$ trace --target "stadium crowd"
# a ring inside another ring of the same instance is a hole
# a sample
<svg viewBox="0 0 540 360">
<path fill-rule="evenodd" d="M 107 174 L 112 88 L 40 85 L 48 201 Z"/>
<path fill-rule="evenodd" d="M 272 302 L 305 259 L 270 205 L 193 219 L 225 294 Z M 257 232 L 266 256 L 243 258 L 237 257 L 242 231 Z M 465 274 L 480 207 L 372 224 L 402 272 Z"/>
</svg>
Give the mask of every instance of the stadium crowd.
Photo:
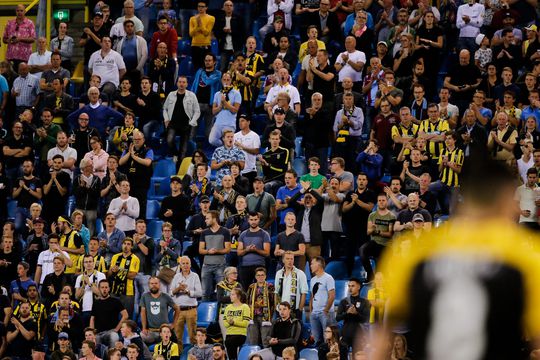
<svg viewBox="0 0 540 360">
<path fill-rule="evenodd" d="M 21 4 L 3 32 L 7 60 L 0 62 L 0 219 L 3 225 L 0 253 L 0 308 L 0 356 L 15 359 L 95 359 L 234 360 L 283 358 L 366 359 L 372 348 L 369 329 L 383 323 L 386 298 L 384 274 L 374 270 L 382 251 L 403 252 L 424 233 L 448 218 L 460 200 L 460 177 L 488 158 L 508 165 L 521 185 L 514 192 L 520 226 L 539 230 L 540 112 L 540 48 L 536 0 L 490 0 L 470 1 L 385 0 L 151 1 L 90 1 L 91 20 L 80 34 L 71 33 L 67 23 L 57 23 L 57 36 L 49 42 L 37 35 Z M 397 334 L 388 346 L 388 359 L 415 358 L 404 334 Z M 82 67 L 72 62 L 74 46 L 84 48 Z M 82 78 L 82 86 L 75 85 L 75 73 Z"/>
</svg>

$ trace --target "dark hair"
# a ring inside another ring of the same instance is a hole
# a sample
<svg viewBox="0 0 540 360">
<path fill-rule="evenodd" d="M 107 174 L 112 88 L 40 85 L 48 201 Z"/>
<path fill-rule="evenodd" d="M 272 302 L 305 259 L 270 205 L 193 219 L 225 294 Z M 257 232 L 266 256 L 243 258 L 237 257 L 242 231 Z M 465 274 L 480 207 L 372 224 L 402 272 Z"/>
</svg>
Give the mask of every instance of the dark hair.
<svg viewBox="0 0 540 360">
<path fill-rule="evenodd" d="M 93 341 L 85 340 L 81 343 L 83 344 L 87 344 L 88 346 L 92 351 L 93 352 L 95 351 L 96 345 Z"/>
<path fill-rule="evenodd" d="M 286 301 L 283 301 L 279 303 L 279 306 L 284 306 L 288 308 L 289 309 L 291 309 L 291 305 L 290 303 Z"/>
<path fill-rule="evenodd" d="M 308 165 L 310 162 L 314 162 L 320 165 L 320 159 L 317 157 L 310 157 L 308 160 Z"/>
<path fill-rule="evenodd" d="M 62 162 L 64 161 L 64 157 L 60 154 L 57 154 L 53 156 L 52 159 L 53 160 L 60 158 L 62 161 Z"/>
<path fill-rule="evenodd" d="M 91 331 L 95 334 L 93 335 L 97 334 L 97 330 L 94 328 L 90 327 L 86 327 L 83 331 L 83 334 L 89 331 Z"/>
<path fill-rule="evenodd" d="M 357 279 L 359 278 L 352 277 L 349 280 L 350 282 L 354 282 L 361 286 L 362 284 L 361 280 Z"/>
<path fill-rule="evenodd" d="M 326 263 L 323 257 L 321 256 L 317 256 L 312 259 L 319 263 L 322 267 L 324 269 L 326 265 Z"/>
<path fill-rule="evenodd" d="M 260 219 L 260 214 L 258 212 L 254 211 L 250 211 L 249 213 L 249 217 L 259 217 Z"/>
<path fill-rule="evenodd" d="M 130 23 L 133 25 L 135 25 L 133 21 L 134 20 L 128 19 L 124 21 L 123 24 L 124 26 Z"/>
<path fill-rule="evenodd" d="M 286 174 L 288 173 L 293 175 L 295 178 L 299 176 L 297 175 L 296 171 L 292 168 L 285 171 L 285 175 Z"/>
<path fill-rule="evenodd" d="M 501 33 L 501 38 L 505 36 L 509 33 L 513 33 L 513 29 L 508 27 L 507 27 L 503 29 Z"/>
<path fill-rule="evenodd" d="M 538 175 L 538 173 L 536 169 L 537 168 L 532 167 L 534 168 L 529 168 L 526 173 L 528 175 L 529 175 L 533 174 Z"/>
<path fill-rule="evenodd" d="M 225 348 L 223 344 L 219 343 L 216 343 L 212 346 L 215 347 L 220 347 L 221 350 L 225 350 Z"/>
</svg>

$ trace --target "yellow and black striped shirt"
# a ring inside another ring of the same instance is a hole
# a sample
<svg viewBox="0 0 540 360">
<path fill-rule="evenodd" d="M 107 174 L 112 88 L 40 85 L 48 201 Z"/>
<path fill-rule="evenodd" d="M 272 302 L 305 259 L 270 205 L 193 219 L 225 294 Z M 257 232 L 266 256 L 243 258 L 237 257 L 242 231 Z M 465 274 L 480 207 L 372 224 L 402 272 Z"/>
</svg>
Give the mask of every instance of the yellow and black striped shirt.
<svg viewBox="0 0 540 360">
<path fill-rule="evenodd" d="M 30 303 L 30 313 L 33 319 L 37 325 L 37 333 L 38 341 L 42 339 L 43 328 L 46 326 L 47 314 L 45 305 L 38 301 L 35 303 Z M 19 303 L 13 312 L 13 316 L 19 319 L 20 305 Z"/>
<path fill-rule="evenodd" d="M 459 174 L 451 168 L 447 166 L 443 166 L 443 168 L 440 174 L 440 181 L 450 187 L 459 187 Z M 464 158 L 464 154 L 462 150 L 456 147 L 451 151 L 446 149 L 442 152 L 438 163 L 442 164 L 444 155 L 448 157 L 448 162 L 452 162 L 459 166 L 463 166 Z"/>
<path fill-rule="evenodd" d="M 106 263 L 104 257 L 98 254 L 94 257 L 95 266 L 94 269 L 105 274 L 107 271 Z M 83 272 L 83 262 L 84 256 L 80 256 L 78 261 L 77 264 L 77 273 L 79 274 Z"/>
<path fill-rule="evenodd" d="M 154 350 L 154 359 L 157 355 L 161 355 L 167 360 L 178 360 L 180 355 L 179 354 L 179 349 L 178 344 L 171 341 L 168 341 L 170 342 L 166 345 L 165 345 L 161 342 L 155 345 Z"/>
<path fill-rule="evenodd" d="M 251 79 L 252 81 L 251 85 L 247 85 L 245 84 L 236 77 L 236 73 L 232 73 L 232 84 L 234 88 L 235 89 L 239 91 L 242 97 L 242 101 L 245 102 L 251 102 L 253 97 L 253 93 L 252 89 L 253 83 L 253 72 L 245 70 L 242 75 Z"/>
<path fill-rule="evenodd" d="M 447 120 L 440 119 L 434 123 L 428 119 L 424 120 L 420 123 L 419 132 L 423 132 L 427 134 L 436 134 L 440 135 L 450 130 L 449 124 Z M 427 148 L 433 159 L 438 159 L 440 155 L 443 151 L 445 147 L 444 141 L 438 142 L 427 141 Z"/>
</svg>

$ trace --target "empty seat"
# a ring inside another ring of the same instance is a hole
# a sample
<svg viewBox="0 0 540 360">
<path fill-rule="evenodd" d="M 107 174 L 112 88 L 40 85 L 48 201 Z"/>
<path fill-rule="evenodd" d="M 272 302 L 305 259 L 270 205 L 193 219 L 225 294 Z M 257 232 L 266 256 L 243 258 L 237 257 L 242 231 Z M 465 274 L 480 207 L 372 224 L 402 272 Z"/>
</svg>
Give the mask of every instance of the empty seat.
<svg viewBox="0 0 540 360">
<path fill-rule="evenodd" d="M 159 216 L 160 207 L 160 203 L 156 200 L 148 200 L 147 203 L 146 214 L 146 218 L 149 220 L 157 219 Z"/>
<path fill-rule="evenodd" d="M 193 65 L 192 60 L 190 56 L 186 56 L 180 63 L 179 66 L 179 70 L 178 74 L 181 75 L 187 76 L 188 75 L 193 75 L 194 73 Z"/>
<path fill-rule="evenodd" d="M 300 352 L 299 358 L 301 359 L 310 360 L 318 360 L 319 358 L 317 349 L 310 348 L 306 348 L 301 351 Z"/>
<path fill-rule="evenodd" d="M 336 306 L 340 303 L 342 299 L 346 298 L 348 293 L 348 281 L 346 280 L 337 280 L 339 281 L 335 281 L 335 298 L 334 303 Z"/>
<path fill-rule="evenodd" d="M 152 220 L 148 222 L 147 226 L 147 230 L 146 234 L 150 237 L 156 240 L 160 239 L 162 235 L 162 227 L 163 221 L 157 220 Z"/>
<path fill-rule="evenodd" d="M 176 168 L 175 163 L 171 160 L 173 159 L 164 159 L 155 163 L 154 166 L 153 177 L 170 177 L 170 176 L 175 174 L 176 170 Z"/>
<path fill-rule="evenodd" d="M 348 278 L 347 270 L 345 262 L 341 261 L 331 261 L 325 268 L 325 272 L 326 272 L 332 276 L 335 280 L 343 280 Z"/>
<path fill-rule="evenodd" d="M 217 319 L 217 314 L 218 306 L 217 302 L 200 302 L 197 311 L 197 326 L 206 328 L 209 324 Z"/>
<path fill-rule="evenodd" d="M 261 348 L 259 346 L 255 345 L 243 345 L 238 355 L 238 360 L 248 360 L 250 355 L 261 350 Z"/>
</svg>

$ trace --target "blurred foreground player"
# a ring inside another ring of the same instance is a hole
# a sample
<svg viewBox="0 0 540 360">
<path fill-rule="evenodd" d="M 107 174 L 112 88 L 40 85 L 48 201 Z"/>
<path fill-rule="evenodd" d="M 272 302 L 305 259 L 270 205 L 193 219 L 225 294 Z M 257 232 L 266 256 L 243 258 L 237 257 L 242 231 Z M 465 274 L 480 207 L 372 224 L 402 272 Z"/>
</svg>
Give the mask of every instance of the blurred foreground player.
<svg viewBox="0 0 540 360">
<path fill-rule="evenodd" d="M 540 256 L 532 249 L 537 235 L 524 231 L 515 224 L 516 208 L 512 201 L 514 182 L 511 173 L 500 164 L 484 161 L 482 165 L 474 167 L 462 186 L 463 202 L 459 204 L 455 217 L 445 226 L 427 233 L 424 237 L 412 244 L 410 250 L 399 256 L 392 257 L 389 251 L 385 254 L 381 268 L 388 282 L 389 299 L 386 312 L 388 321 L 385 329 L 378 334 L 376 348 L 379 353 L 374 359 L 383 359 L 392 326 L 405 325 L 410 331 L 407 336 L 410 350 L 414 351 L 416 359 L 456 360 L 483 359 L 527 359 L 531 350 L 539 348 L 540 330 Z"/>
</svg>

